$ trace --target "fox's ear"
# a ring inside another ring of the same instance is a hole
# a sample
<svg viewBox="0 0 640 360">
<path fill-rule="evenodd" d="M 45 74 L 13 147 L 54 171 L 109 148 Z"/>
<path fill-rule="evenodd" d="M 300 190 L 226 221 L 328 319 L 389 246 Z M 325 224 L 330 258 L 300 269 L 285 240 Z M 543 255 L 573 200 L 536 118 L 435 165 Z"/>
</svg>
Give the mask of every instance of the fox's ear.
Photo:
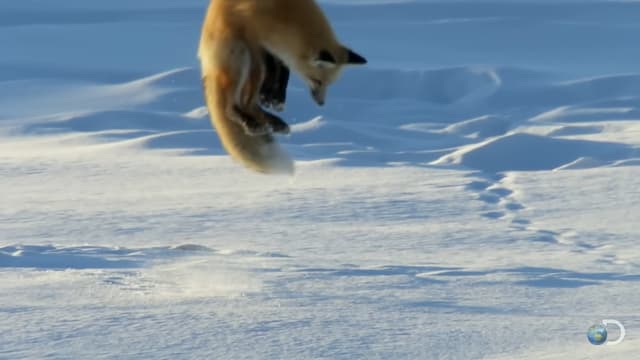
<svg viewBox="0 0 640 360">
<path fill-rule="evenodd" d="M 321 50 L 313 61 L 315 66 L 320 67 L 335 67 L 336 65 L 336 60 L 334 56 L 327 50 Z"/>
<path fill-rule="evenodd" d="M 362 65 L 367 63 L 367 61 L 365 58 L 351 50 L 352 49 L 344 48 L 347 52 L 347 64 Z"/>
<path fill-rule="evenodd" d="M 336 64 L 336 60 L 334 56 L 327 50 L 321 50 L 318 56 L 317 60 L 320 61 Z"/>
</svg>

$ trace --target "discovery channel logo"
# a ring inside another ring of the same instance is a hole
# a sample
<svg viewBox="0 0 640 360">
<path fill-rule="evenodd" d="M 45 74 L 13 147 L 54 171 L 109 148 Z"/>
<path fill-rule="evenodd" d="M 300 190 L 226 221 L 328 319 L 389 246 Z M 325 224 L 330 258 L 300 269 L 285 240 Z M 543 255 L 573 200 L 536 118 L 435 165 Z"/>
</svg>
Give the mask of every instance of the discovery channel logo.
<svg viewBox="0 0 640 360">
<path fill-rule="evenodd" d="M 626 333 L 624 326 L 620 322 L 616 320 L 603 320 L 599 323 L 594 325 L 589 328 L 587 333 L 587 337 L 590 343 L 594 345 L 615 345 L 619 344 L 624 340 Z M 607 326 L 614 325 L 618 327 L 620 332 L 619 338 L 614 341 L 611 340 L 607 341 L 608 333 Z"/>
</svg>

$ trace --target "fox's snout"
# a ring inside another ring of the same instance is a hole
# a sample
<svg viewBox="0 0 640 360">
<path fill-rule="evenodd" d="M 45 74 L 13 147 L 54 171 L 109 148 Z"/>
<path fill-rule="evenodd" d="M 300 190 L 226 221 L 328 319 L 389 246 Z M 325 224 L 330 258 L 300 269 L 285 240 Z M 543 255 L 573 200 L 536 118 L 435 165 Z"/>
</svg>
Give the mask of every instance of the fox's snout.
<svg viewBox="0 0 640 360">
<path fill-rule="evenodd" d="M 319 106 L 323 106 L 325 102 L 326 92 L 326 87 L 312 87 L 311 90 L 311 95 L 314 100 Z"/>
</svg>

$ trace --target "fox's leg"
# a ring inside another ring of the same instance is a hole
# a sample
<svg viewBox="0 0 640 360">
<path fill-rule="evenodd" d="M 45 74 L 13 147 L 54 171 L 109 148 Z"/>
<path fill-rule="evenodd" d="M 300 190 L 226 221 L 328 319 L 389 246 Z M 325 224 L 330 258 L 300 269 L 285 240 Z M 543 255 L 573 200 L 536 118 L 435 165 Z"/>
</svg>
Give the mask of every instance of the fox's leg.
<svg viewBox="0 0 640 360">
<path fill-rule="evenodd" d="M 266 65 L 262 62 L 263 59 L 259 51 L 253 51 L 256 56 L 252 56 L 252 61 L 250 73 L 243 89 L 243 96 L 244 106 L 251 110 L 258 122 L 270 126 L 273 131 L 279 133 L 289 133 L 289 125 L 283 120 L 277 116 L 270 113 L 262 109 L 258 103 L 258 99 L 260 96 L 260 92 L 264 83 Z"/>
<path fill-rule="evenodd" d="M 270 108 L 273 106 L 274 96 L 274 87 L 277 81 L 276 66 L 276 60 L 270 53 L 263 49 L 262 57 L 265 70 L 265 74 L 260 90 L 259 101 L 260 99 L 260 104 L 266 108 Z"/>
<path fill-rule="evenodd" d="M 266 111 L 261 109 L 264 117 L 269 123 L 273 132 L 277 133 L 286 134 L 290 134 L 290 128 L 288 124 L 283 120 L 279 117 Z"/>
<path fill-rule="evenodd" d="M 216 59 L 217 65 L 217 73 L 215 77 L 215 81 L 222 90 L 219 95 L 221 104 L 223 104 L 224 110 L 228 117 L 233 121 L 241 125 L 247 134 L 252 135 L 260 135 L 268 133 L 270 130 L 268 123 L 261 118 L 261 114 L 254 111 L 248 105 L 244 96 L 246 84 L 249 83 L 249 78 L 252 66 L 251 53 L 245 43 L 237 41 L 218 41 L 218 49 L 217 54 L 225 54 Z"/>
<path fill-rule="evenodd" d="M 282 61 L 265 50 L 263 50 L 263 57 L 266 67 L 266 76 L 262 84 L 261 95 L 264 97 L 263 106 L 270 107 L 277 111 L 283 111 L 286 98 L 286 90 L 289 78 L 289 69 Z"/>
<path fill-rule="evenodd" d="M 283 62 L 276 58 L 276 72 L 278 77 L 276 83 L 273 89 L 273 97 L 274 109 L 278 111 L 284 110 L 284 106 L 286 99 L 286 92 L 288 84 L 290 73 L 289 69 Z"/>
<path fill-rule="evenodd" d="M 283 111 L 286 98 L 286 90 L 289 78 L 289 69 L 284 63 L 267 51 L 263 49 L 262 52 L 263 63 L 265 67 L 265 77 L 262 84 L 260 94 L 260 99 L 261 105 L 268 108 L 272 108 L 277 111 Z"/>
</svg>

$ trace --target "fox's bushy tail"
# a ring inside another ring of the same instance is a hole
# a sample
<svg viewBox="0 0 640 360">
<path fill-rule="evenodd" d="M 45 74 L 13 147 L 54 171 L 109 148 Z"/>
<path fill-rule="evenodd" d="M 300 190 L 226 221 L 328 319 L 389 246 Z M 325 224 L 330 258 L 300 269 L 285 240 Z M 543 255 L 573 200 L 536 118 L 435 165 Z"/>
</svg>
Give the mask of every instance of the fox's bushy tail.
<svg viewBox="0 0 640 360">
<path fill-rule="evenodd" d="M 220 94 L 220 90 L 215 80 L 204 76 L 203 83 L 205 98 L 212 122 L 224 148 L 232 158 L 255 171 L 268 174 L 294 174 L 294 163 L 288 154 L 280 146 L 272 134 L 254 136 L 247 134 L 242 126 L 228 117 L 225 111 Z"/>
</svg>

